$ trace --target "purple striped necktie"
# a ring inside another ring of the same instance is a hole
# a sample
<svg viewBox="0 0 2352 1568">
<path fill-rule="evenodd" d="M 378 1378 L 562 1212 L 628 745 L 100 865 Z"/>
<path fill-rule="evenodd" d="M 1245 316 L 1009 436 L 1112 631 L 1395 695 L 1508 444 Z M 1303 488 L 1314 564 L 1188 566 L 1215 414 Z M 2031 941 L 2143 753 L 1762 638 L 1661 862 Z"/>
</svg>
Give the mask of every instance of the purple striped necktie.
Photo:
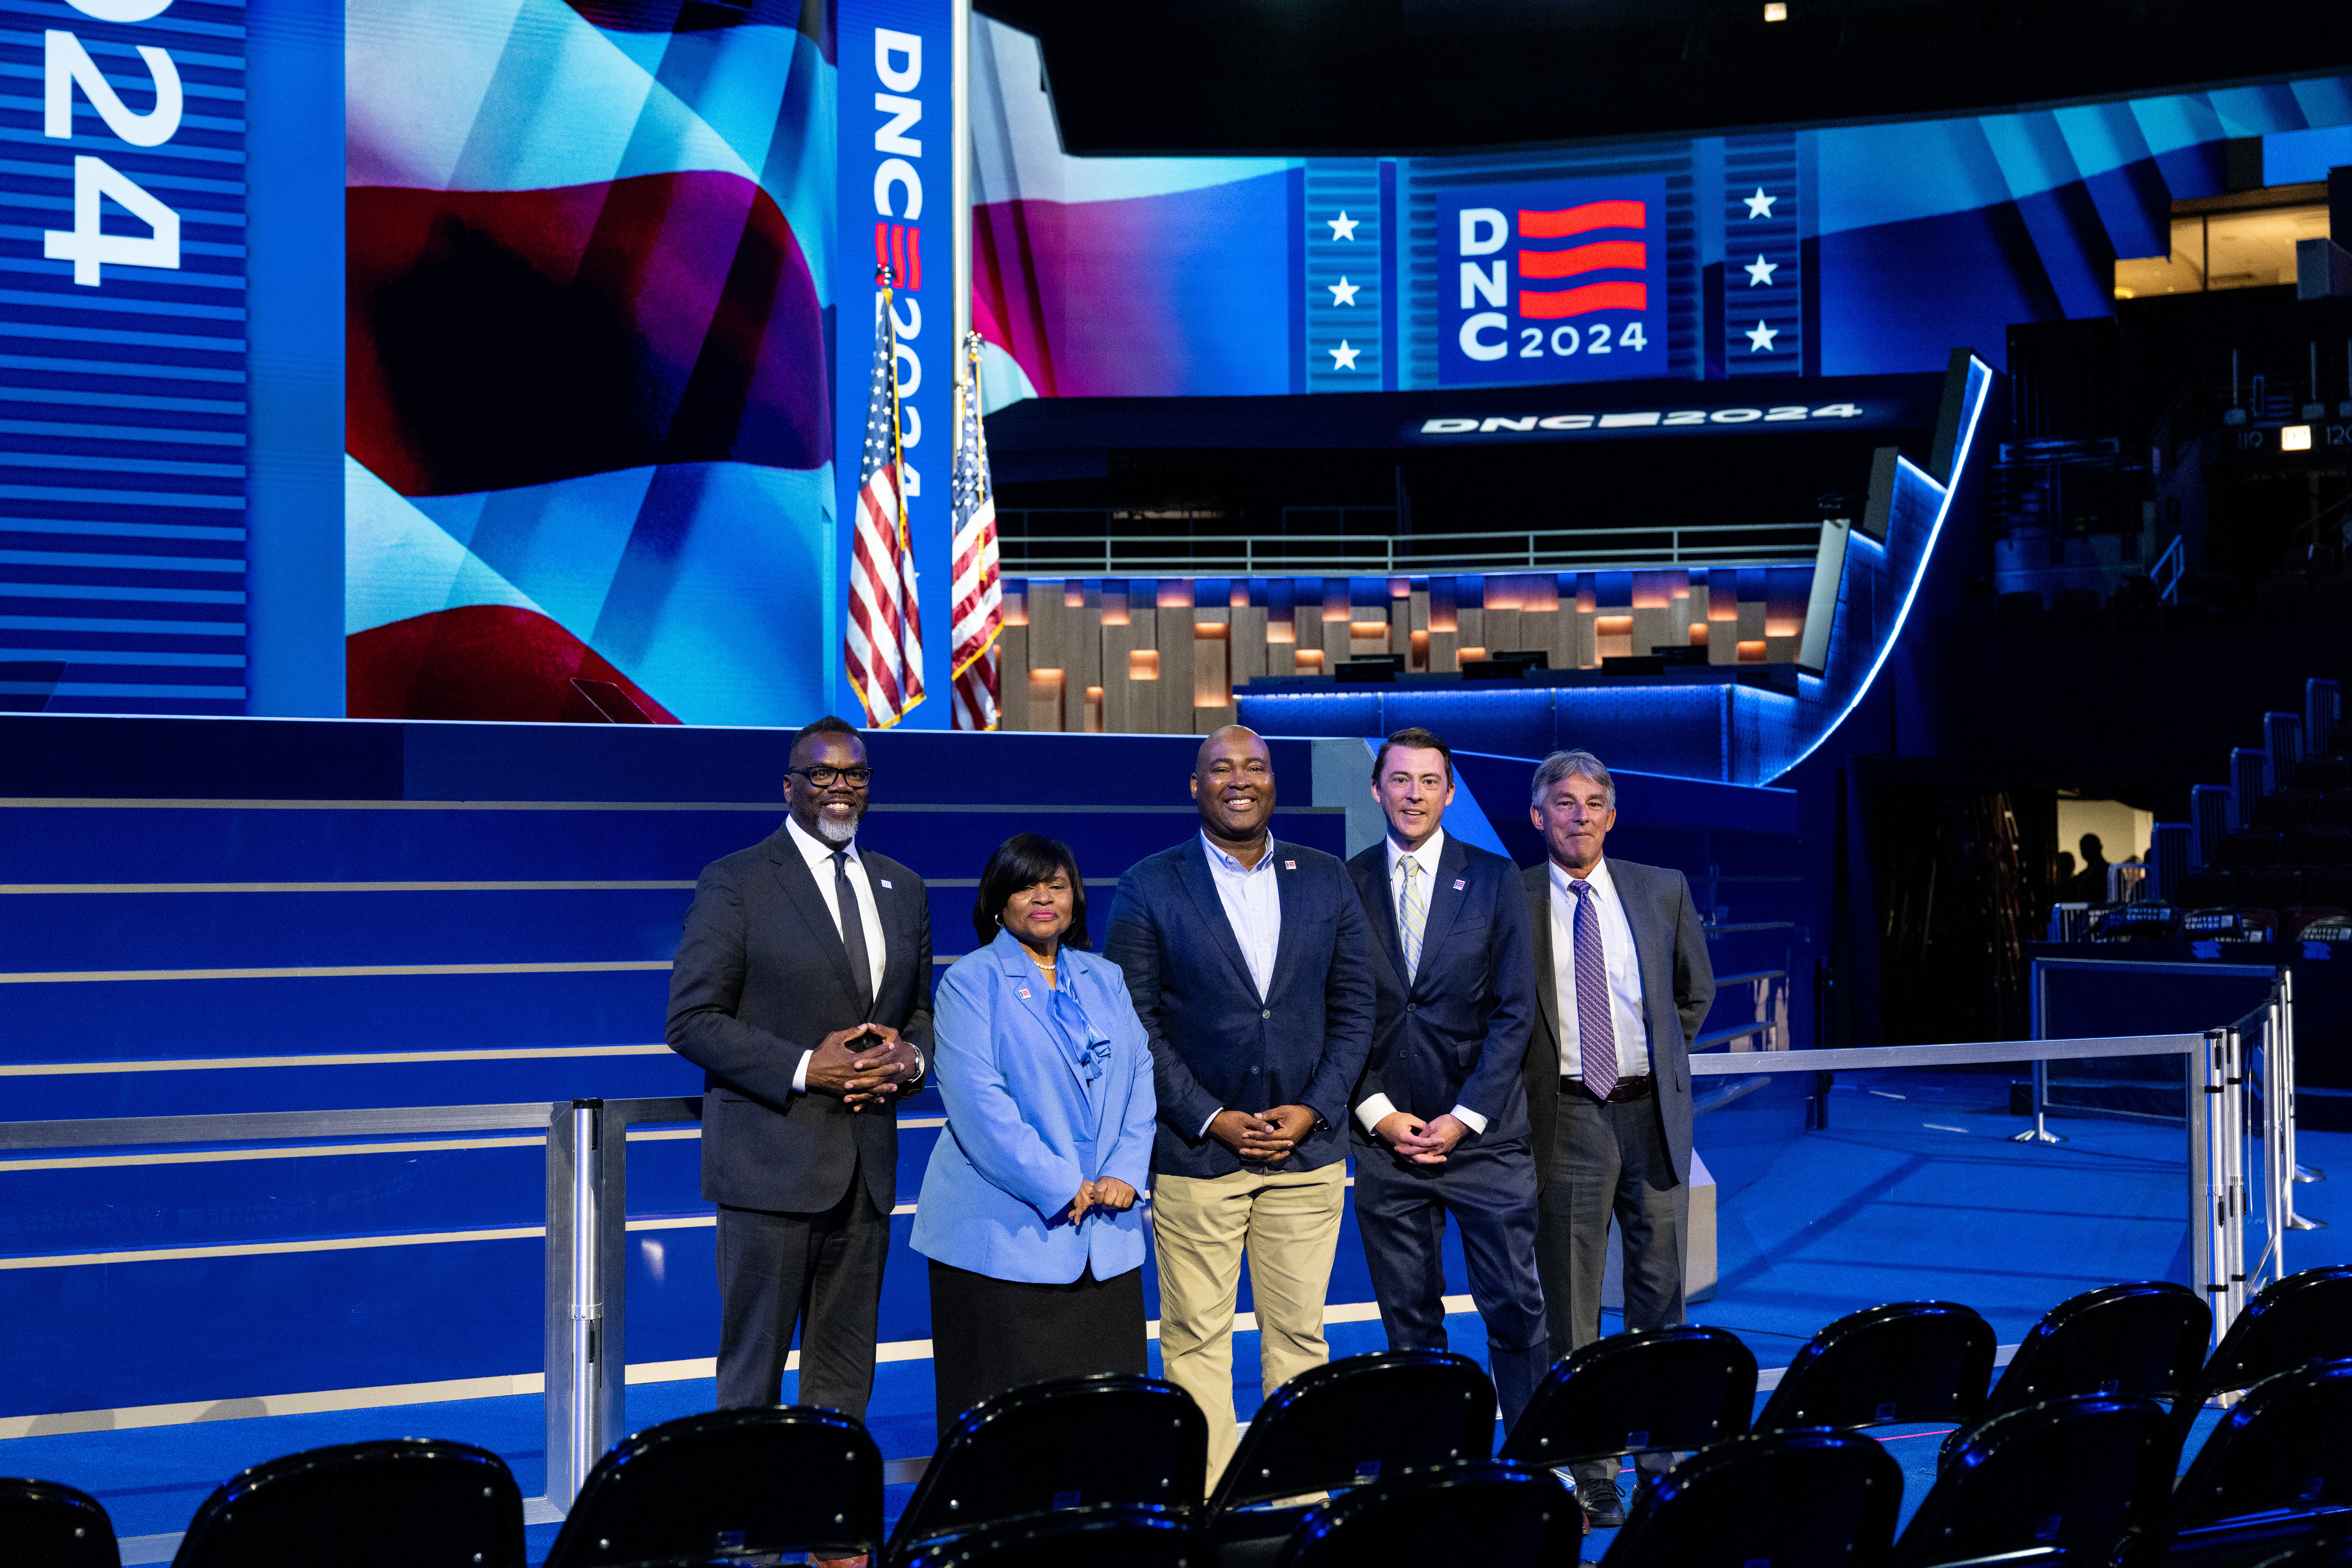
<svg viewBox="0 0 2352 1568">
<path fill-rule="evenodd" d="M 1595 1097 L 1605 1100 L 1618 1083 L 1618 1060 L 1598 906 L 1589 881 L 1571 879 L 1570 885 L 1574 897 L 1573 952 L 1580 1063 L 1585 1086 Z"/>
</svg>

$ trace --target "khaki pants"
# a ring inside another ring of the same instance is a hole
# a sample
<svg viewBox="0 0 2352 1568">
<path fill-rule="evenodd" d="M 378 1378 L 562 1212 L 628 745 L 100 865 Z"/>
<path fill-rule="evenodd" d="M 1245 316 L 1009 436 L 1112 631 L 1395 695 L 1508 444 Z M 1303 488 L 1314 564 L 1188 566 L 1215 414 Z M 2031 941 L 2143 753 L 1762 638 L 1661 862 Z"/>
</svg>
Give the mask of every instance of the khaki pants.
<svg viewBox="0 0 2352 1568">
<path fill-rule="evenodd" d="M 1322 1317 L 1345 1202 L 1345 1162 L 1306 1172 L 1260 1173 L 1245 1170 L 1210 1179 L 1158 1173 L 1152 1184 L 1152 1215 L 1161 1303 L 1160 1341 L 1165 1376 L 1191 1394 L 1208 1420 L 1208 1483 L 1212 1490 L 1238 1443 L 1232 1383 L 1232 1329 L 1244 1249 L 1249 1266 L 1260 1345 L 1262 1384 L 1267 1396 L 1291 1377 L 1329 1360 Z"/>
</svg>

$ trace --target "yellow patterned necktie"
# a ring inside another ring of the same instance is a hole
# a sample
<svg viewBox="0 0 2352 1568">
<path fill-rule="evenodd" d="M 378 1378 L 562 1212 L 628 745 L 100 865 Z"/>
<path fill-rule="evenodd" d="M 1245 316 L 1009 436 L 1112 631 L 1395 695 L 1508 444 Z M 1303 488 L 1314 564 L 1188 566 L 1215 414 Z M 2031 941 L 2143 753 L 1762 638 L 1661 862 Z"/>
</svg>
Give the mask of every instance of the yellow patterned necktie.
<svg viewBox="0 0 2352 1568">
<path fill-rule="evenodd" d="M 1409 856 L 1402 862 L 1404 883 L 1401 900 L 1400 938 L 1409 983 L 1416 976 L 1425 926 L 1426 907 L 1419 879 L 1420 867 L 1415 858 Z"/>
</svg>

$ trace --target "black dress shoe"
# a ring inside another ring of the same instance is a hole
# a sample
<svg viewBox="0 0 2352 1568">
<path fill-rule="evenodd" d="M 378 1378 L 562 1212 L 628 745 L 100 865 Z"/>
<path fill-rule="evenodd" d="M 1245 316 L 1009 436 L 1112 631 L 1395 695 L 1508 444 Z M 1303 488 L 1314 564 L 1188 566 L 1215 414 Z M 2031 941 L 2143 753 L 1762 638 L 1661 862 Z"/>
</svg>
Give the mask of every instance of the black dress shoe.
<svg viewBox="0 0 2352 1568">
<path fill-rule="evenodd" d="M 1618 1529 L 1625 1523 L 1626 1509 L 1622 1491 L 1614 1479 L 1591 1483 L 1579 1482 L 1576 1488 L 1577 1502 L 1594 1529 Z"/>
</svg>

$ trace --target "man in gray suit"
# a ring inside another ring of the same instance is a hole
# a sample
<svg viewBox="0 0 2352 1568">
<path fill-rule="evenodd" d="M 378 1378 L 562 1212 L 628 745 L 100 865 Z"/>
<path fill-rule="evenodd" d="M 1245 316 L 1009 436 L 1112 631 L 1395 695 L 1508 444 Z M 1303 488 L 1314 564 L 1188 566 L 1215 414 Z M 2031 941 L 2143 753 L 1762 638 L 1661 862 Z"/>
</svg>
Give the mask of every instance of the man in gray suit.
<svg viewBox="0 0 2352 1568">
<path fill-rule="evenodd" d="M 1523 872 L 1533 931 L 1540 1018 L 1524 1060 L 1538 1187 L 1537 1256 L 1555 1354 L 1564 1354 L 1598 1339 L 1608 1234 L 1612 1215 L 1622 1236 L 1624 1324 L 1629 1330 L 1678 1326 L 1684 1320 L 1682 1210 L 1690 1165 L 1693 1114 L 1688 1054 L 1715 992 L 1705 932 L 1682 872 L 1603 858 L 1602 843 L 1616 819 L 1613 783 L 1606 767 L 1588 751 L 1550 754 L 1534 773 L 1529 815 L 1546 842 L 1548 862 Z M 1575 1466 L 1577 1500 L 1595 1527 L 1615 1528 L 1625 1515 L 1613 1459 Z M 1645 1476 L 1663 1470 L 1672 1457 L 1655 1453 L 1638 1461 Z"/>
<path fill-rule="evenodd" d="M 897 1163 L 896 1100 L 919 1086 L 930 1044 L 932 952 L 925 886 L 908 868 L 857 844 L 871 774 L 857 731 L 828 716 L 795 735 L 784 785 L 789 818 L 766 840 L 704 868 L 673 967 L 667 1043 L 706 1071 L 701 1194 L 718 1205 L 717 1250 L 722 1314 L 716 1399 L 721 1408 L 774 1405 L 797 1321 L 803 1341 L 798 1403 L 835 1407 L 863 1417 L 870 1391 Z"/>
</svg>

